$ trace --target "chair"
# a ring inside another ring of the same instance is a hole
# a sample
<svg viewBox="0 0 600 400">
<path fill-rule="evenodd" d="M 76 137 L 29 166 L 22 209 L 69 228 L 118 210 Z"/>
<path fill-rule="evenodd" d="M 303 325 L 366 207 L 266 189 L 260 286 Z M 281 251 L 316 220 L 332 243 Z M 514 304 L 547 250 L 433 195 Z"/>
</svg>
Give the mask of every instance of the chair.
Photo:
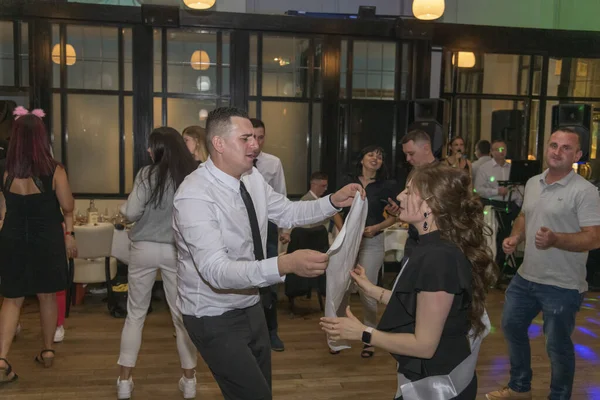
<svg viewBox="0 0 600 400">
<path fill-rule="evenodd" d="M 99 283 L 103 282 L 106 283 L 109 308 L 112 304 L 114 299 L 111 281 L 117 274 L 117 263 L 116 259 L 111 257 L 111 253 L 114 228 L 112 224 L 105 223 L 94 226 L 75 226 L 74 231 L 77 239 L 78 257 L 74 259 L 69 259 L 69 290 L 67 294 L 67 316 L 73 301 L 74 284 L 78 283 Z"/>
<path fill-rule="evenodd" d="M 319 303 L 321 311 L 324 311 L 324 305 L 323 298 L 326 292 L 326 276 L 324 275 L 314 278 L 308 278 L 300 277 L 294 274 L 288 274 L 285 283 L 285 293 L 290 301 L 290 307 L 292 314 L 294 311 L 294 298 L 300 296 L 305 296 L 309 297 L 313 289 L 317 291 Z M 322 225 L 310 228 L 296 228 L 292 230 L 287 252 L 290 253 L 300 249 L 309 249 L 326 253 L 329 247 L 329 239 L 327 229 Z"/>
</svg>

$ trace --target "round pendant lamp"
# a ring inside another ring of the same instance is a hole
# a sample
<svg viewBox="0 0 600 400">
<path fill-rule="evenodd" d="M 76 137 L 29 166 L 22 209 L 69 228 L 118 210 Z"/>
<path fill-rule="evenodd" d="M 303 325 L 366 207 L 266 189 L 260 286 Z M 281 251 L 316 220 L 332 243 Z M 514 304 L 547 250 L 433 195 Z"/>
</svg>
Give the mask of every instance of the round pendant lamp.
<svg viewBox="0 0 600 400">
<path fill-rule="evenodd" d="M 414 15 L 417 19 L 426 20 L 434 20 L 439 18 L 443 15 L 445 8 L 445 0 L 413 0 L 413 4 L 412 9 Z"/>
<path fill-rule="evenodd" d="M 475 66 L 476 62 L 476 58 L 474 53 L 470 52 L 458 52 L 457 56 L 459 60 L 456 60 L 456 55 L 452 55 L 452 64 L 458 67 L 459 68 L 472 68 Z"/>
<path fill-rule="evenodd" d="M 182 0 L 185 5 L 185 6 L 191 9 L 204 10 L 208 9 L 214 6 L 216 0 Z"/>
<path fill-rule="evenodd" d="M 70 66 L 71 65 L 75 64 L 76 60 L 76 53 L 74 48 L 71 44 L 66 44 L 66 65 Z M 61 51 L 60 44 L 53 45 L 52 54 L 52 61 L 57 64 L 60 64 L 61 55 Z"/>
</svg>

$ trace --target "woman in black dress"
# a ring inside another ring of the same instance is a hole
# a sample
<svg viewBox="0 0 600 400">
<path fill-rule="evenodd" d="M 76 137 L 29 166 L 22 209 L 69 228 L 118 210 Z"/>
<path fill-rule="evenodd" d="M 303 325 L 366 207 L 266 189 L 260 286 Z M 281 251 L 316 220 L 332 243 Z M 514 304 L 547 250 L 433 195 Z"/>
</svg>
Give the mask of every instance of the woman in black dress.
<svg viewBox="0 0 600 400">
<path fill-rule="evenodd" d="M 493 262 L 491 250 L 487 247 L 484 234 L 488 234 L 483 219 L 483 208 L 478 198 L 468 189 L 470 177 L 461 170 L 438 164 L 415 169 L 406 188 L 398 197 L 400 204 L 400 219 L 416 226 L 420 234 L 419 243 L 405 263 L 391 291 L 376 286 L 368 280 L 360 266 L 351 272 L 353 278 L 365 293 L 387 306 L 376 330 L 368 328 L 352 315 L 348 307 L 346 318 L 322 318 L 321 327 L 334 339 L 361 340 L 376 347 L 389 351 L 398 363 L 399 382 L 413 382 L 428 377 L 448 374 L 471 354 L 469 333 L 478 338 L 486 328 L 482 321 L 487 288 L 495 281 L 497 267 Z M 454 399 L 474 400 L 477 392 L 477 379 L 473 370 L 473 378 Z M 402 398 L 400 389 L 396 398 Z"/>
<path fill-rule="evenodd" d="M 52 366 L 54 356 L 53 343 L 57 318 L 56 293 L 67 288 L 67 256 L 76 257 L 76 246 L 73 234 L 73 213 L 74 202 L 65 171 L 51 156 L 47 133 L 42 119 L 43 111 L 35 110 L 31 113 L 19 106 L 15 111 L 17 118 L 13 124 L 11 138 L 5 165 L 0 170 L 0 188 L 5 201 L 5 206 L 0 217 L 3 221 L 0 237 L 0 293 L 4 298 L 0 312 L 0 383 L 11 382 L 18 379 L 7 360 L 8 353 L 14 337 L 21 309 L 25 296 L 37 295 L 40 303 L 43 343 L 42 351 L 36 356 L 35 361 L 47 367 Z M 63 231 L 63 221 L 67 229 Z"/>
</svg>

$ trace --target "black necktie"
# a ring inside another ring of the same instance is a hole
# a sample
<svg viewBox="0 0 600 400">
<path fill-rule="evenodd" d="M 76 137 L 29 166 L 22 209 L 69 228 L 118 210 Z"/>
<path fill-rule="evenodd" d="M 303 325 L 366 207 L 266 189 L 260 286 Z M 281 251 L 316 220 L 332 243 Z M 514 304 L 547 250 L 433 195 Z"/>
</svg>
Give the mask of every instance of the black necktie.
<svg viewBox="0 0 600 400">
<path fill-rule="evenodd" d="M 256 167 L 257 167 L 257 159 L 256 157 L 253 161 L 253 166 Z"/>
<path fill-rule="evenodd" d="M 257 217 L 253 203 L 252 199 L 245 186 L 241 180 L 240 183 L 240 190 L 241 196 L 247 210 L 248 215 L 251 229 L 254 249 L 255 259 L 258 260 L 263 260 L 264 256 L 261 237 Z"/>
</svg>

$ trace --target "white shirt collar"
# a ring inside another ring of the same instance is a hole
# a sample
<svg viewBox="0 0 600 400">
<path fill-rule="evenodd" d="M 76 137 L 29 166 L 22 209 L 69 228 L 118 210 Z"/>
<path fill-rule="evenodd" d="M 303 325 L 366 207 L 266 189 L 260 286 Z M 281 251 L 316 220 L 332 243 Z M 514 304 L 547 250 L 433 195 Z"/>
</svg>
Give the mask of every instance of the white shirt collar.
<svg viewBox="0 0 600 400">
<path fill-rule="evenodd" d="M 240 187 L 240 180 L 224 172 L 217 167 L 214 163 L 210 157 L 209 157 L 205 163 L 204 162 L 204 167 L 218 180 L 233 190 L 237 193 L 239 193 Z"/>
<path fill-rule="evenodd" d="M 319 199 L 318 195 L 317 197 L 316 194 L 313 192 L 311 191 L 313 190 L 309 190 L 309 192 L 315 199 Z"/>
<path fill-rule="evenodd" d="M 505 161 L 505 164 L 502 166 L 501 166 L 497 163 L 495 159 L 492 158 L 492 162 L 493 164 L 491 165 L 496 166 L 498 166 L 502 168 L 504 168 L 508 166 L 509 167 L 510 167 L 510 163 L 509 163 Z"/>
</svg>

